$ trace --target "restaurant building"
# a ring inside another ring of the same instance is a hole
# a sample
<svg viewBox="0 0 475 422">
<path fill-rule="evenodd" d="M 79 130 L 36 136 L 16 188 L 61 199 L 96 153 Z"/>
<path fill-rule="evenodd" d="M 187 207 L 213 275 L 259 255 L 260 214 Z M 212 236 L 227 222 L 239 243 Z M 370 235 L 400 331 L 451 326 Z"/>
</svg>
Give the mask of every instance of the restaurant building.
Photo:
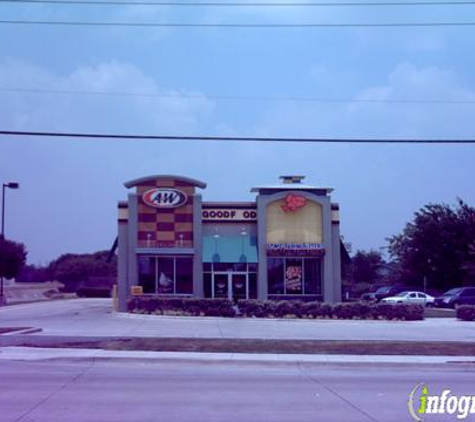
<svg viewBox="0 0 475 422">
<path fill-rule="evenodd" d="M 282 176 L 280 184 L 255 187 L 250 190 L 256 195 L 254 202 L 205 202 L 200 192 L 206 188 L 206 183 L 186 177 L 170 175 L 155 175 L 126 182 L 125 187 L 132 190 L 127 200 L 118 203 L 118 285 L 119 311 L 126 311 L 127 299 L 133 294 L 240 299 L 286 299 L 319 300 L 333 303 L 341 300 L 340 234 L 339 229 L 339 205 L 331 202 L 331 189 L 304 184 L 302 176 Z"/>
</svg>

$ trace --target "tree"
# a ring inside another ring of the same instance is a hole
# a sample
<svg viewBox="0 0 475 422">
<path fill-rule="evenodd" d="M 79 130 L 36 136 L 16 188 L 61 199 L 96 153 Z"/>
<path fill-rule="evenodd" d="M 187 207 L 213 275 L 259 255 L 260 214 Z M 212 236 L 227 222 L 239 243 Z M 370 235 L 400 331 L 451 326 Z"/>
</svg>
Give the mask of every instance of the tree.
<svg viewBox="0 0 475 422">
<path fill-rule="evenodd" d="M 415 213 L 413 220 L 406 225 L 402 233 L 389 238 L 389 252 L 400 266 L 402 279 L 409 284 L 422 287 L 426 281 L 429 287 L 440 290 L 444 290 L 475 282 L 473 267 L 474 257 L 473 246 L 475 235 L 475 210 L 459 199 L 455 208 L 445 204 L 428 204 Z"/>
<path fill-rule="evenodd" d="M 8 279 L 15 278 L 24 266 L 25 265 L 27 253 L 23 244 L 12 241 L 6 239 L 0 235 L 0 276 Z"/>
<path fill-rule="evenodd" d="M 47 267 L 35 265 L 25 265 L 19 273 L 16 278 L 16 282 L 38 283 L 45 282 L 52 280 L 51 275 Z"/>
<path fill-rule="evenodd" d="M 384 282 L 384 275 L 383 271 L 387 265 L 380 252 L 373 250 L 367 251 L 361 250 L 357 250 L 356 254 L 352 257 L 350 262 L 346 271 L 346 276 L 344 282 L 345 290 L 355 297 L 359 297 L 363 293 L 368 292 L 373 286 Z"/>
<path fill-rule="evenodd" d="M 90 277 L 116 277 L 117 263 L 115 256 L 111 262 L 106 261 L 110 251 L 100 251 L 92 254 L 66 254 L 62 255 L 57 259 L 51 262 L 48 268 L 49 273 L 53 279 L 64 283 L 67 291 L 75 291 L 78 285 L 82 282 L 87 282 Z"/>
<path fill-rule="evenodd" d="M 372 250 L 368 251 L 358 250 L 354 256 L 352 257 L 350 275 L 353 283 L 363 283 L 374 284 L 381 281 L 381 271 L 385 263 L 380 252 Z"/>
</svg>

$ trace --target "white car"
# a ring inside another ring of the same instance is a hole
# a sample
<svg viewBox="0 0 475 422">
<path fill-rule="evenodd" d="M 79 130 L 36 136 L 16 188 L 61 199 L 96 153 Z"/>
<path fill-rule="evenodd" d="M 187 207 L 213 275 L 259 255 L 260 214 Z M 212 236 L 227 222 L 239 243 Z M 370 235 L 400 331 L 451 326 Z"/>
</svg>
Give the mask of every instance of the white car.
<svg viewBox="0 0 475 422">
<path fill-rule="evenodd" d="M 401 303 L 408 304 L 419 304 L 427 306 L 433 306 L 435 298 L 425 293 L 416 291 L 404 291 L 394 296 L 385 298 L 380 301 L 386 303 L 397 304 Z"/>
</svg>

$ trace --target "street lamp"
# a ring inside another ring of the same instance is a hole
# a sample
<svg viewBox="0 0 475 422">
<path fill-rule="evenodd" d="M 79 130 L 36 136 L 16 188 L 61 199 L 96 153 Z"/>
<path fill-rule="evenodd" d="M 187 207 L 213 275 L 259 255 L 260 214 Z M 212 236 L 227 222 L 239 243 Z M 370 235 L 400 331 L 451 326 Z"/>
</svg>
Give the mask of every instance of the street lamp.
<svg viewBox="0 0 475 422">
<path fill-rule="evenodd" d="M 2 203 L 1 226 L 1 236 L 4 240 L 5 238 L 4 232 L 5 220 L 5 192 L 6 188 L 14 189 L 18 189 L 19 187 L 19 183 L 15 182 L 9 182 L 7 183 L 3 183 L 2 186 Z M 3 273 L 0 277 L 0 306 L 2 306 L 5 302 L 4 298 L 3 287 L 4 282 Z M 0 256 L 0 259 L 2 259 L 2 256 Z"/>
<path fill-rule="evenodd" d="M 19 187 L 19 183 L 15 182 L 11 182 L 7 183 L 3 183 L 2 186 L 2 209 L 1 230 L 1 234 L 3 238 L 4 236 L 5 214 L 5 192 L 6 188 L 14 189 L 18 189 Z"/>
</svg>

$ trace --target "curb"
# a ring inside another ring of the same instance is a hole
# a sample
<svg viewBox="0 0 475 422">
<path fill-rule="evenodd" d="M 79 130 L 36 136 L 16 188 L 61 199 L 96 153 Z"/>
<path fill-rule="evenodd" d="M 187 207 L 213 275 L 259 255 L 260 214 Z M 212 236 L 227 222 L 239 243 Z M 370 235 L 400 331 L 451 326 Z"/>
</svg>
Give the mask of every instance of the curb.
<svg viewBox="0 0 475 422">
<path fill-rule="evenodd" d="M 475 365 L 475 356 L 423 356 L 417 355 L 409 356 L 387 355 L 313 355 L 291 354 L 262 354 L 228 353 L 173 352 L 127 351 L 112 351 L 100 349 L 78 349 L 23 347 L 8 346 L 0 348 L 0 361 L 62 361 L 69 362 L 92 361 L 100 361 L 164 363 L 171 362 L 196 363 L 225 364 L 239 363 L 244 364 L 278 364 L 285 365 L 298 363 L 313 364 L 391 364 L 418 365 L 463 364 Z"/>
<path fill-rule="evenodd" d="M 20 335 L 27 334 L 33 334 L 38 333 L 43 331 L 43 329 L 42 328 L 38 328 L 31 327 L 20 330 L 12 331 L 2 334 L 4 336 Z"/>
<path fill-rule="evenodd" d="M 326 324 L 336 323 L 359 324 L 363 322 L 369 324 L 381 324 L 390 325 L 399 323 L 416 324 L 423 324 L 428 320 L 426 319 L 415 321 L 389 320 L 380 320 L 368 319 L 364 320 L 342 319 L 320 318 L 316 319 L 294 318 L 266 318 L 236 316 L 231 318 L 227 317 L 205 316 L 166 315 L 145 314 L 137 313 L 112 311 L 112 314 L 120 318 L 142 320 L 171 320 L 210 321 L 227 321 L 231 320 L 236 321 L 259 321 L 263 322 L 290 323 L 300 323 L 304 322 L 313 323 L 328 323 Z M 453 321 L 455 317 L 438 317 L 436 319 L 442 322 L 447 321 Z"/>
</svg>

